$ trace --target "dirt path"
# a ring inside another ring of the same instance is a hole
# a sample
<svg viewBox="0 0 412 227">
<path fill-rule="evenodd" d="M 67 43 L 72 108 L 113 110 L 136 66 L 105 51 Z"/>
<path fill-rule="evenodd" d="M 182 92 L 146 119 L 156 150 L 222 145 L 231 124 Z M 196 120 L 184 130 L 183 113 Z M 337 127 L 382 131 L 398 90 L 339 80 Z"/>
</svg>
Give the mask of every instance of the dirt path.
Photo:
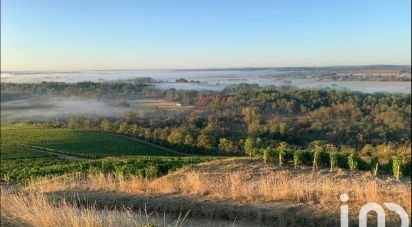
<svg viewBox="0 0 412 227">
<path fill-rule="evenodd" d="M 121 137 L 137 142 L 141 143 L 158 148 L 163 150 L 169 152 L 179 155 L 186 156 L 190 156 L 190 154 L 180 152 L 167 148 L 163 146 L 152 143 L 144 140 L 129 136 L 119 134 L 108 132 L 103 132 L 109 134 Z"/>
<path fill-rule="evenodd" d="M 13 146 L 19 147 L 30 150 L 40 152 L 45 153 L 56 156 L 61 159 L 69 160 L 73 161 L 76 160 L 98 160 L 96 159 L 89 158 L 76 156 L 74 155 L 64 154 L 57 151 L 50 151 L 45 148 L 35 147 L 37 148 L 21 145 L 15 145 Z"/>
</svg>

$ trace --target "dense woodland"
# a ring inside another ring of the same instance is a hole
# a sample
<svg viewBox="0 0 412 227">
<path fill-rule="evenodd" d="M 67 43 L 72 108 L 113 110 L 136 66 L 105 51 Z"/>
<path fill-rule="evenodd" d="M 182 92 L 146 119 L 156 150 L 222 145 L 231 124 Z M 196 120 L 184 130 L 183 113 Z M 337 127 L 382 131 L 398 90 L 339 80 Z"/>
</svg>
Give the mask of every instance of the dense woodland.
<svg viewBox="0 0 412 227">
<path fill-rule="evenodd" d="M 1 84 L 2 101 L 17 99 L 30 96 L 54 96 L 117 100 L 127 100 L 131 98 L 160 98 L 193 106 L 184 110 L 169 110 L 158 108 L 148 117 L 132 111 L 126 112 L 122 119 L 103 119 L 81 116 L 74 116 L 64 121 L 42 122 L 51 127 L 63 127 L 101 130 L 130 135 L 190 153 L 205 154 L 220 154 L 264 156 L 265 150 L 285 146 L 289 149 L 312 149 L 316 146 L 326 150 L 332 146 L 339 152 L 348 154 L 355 153 L 360 156 L 368 158 L 376 157 L 387 162 L 393 155 L 405 161 L 410 160 L 411 114 L 411 94 L 397 94 L 381 93 L 369 94 L 347 91 L 303 89 L 298 89 L 291 87 L 261 87 L 251 84 L 232 85 L 220 92 L 170 89 L 166 90 L 159 90 L 148 84 L 140 82 L 127 82 L 105 83 L 84 82 L 75 84 L 43 82 L 38 84 Z"/>
</svg>

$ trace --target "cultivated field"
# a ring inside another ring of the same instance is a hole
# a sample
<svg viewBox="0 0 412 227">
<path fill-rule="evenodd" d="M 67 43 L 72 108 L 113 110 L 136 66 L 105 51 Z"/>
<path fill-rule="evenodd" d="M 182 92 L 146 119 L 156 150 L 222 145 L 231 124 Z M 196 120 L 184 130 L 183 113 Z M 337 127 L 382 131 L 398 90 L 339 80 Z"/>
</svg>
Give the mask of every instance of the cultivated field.
<svg viewBox="0 0 412 227">
<path fill-rule="evenodd" d="M 146 143 L 142 143 L 126 137 L 102 132 L 65 129 L 38 128 L 30 125 L 8 125 L 1 128 L 1 182 L 26 182 L 42 176 L 59 175 L 70 173 L 93 173 L 97 172 L 139 176 L 145 178 L 151 178 L 161 176 L 180 167 L 213 159 L 206 157 L 178 157 L 179 153 L 173 152 L 168 149 Z"/>
<path fill-rule="evenodd" d="M 176 154 L 154 146 L 137 142 L 122 136 L 115 135 L 97 131 L 92 131 L 51 128 L 45 128 L 35 127 L 31 125 L 10 125 L 1 127 L 1 143 L 16 146 L 21 146 L 52 151 L 53 152 L 88 158 L 118 157 L 123 156 L 146 155 L 153 156 L 176 156 Z"/>
</svg>

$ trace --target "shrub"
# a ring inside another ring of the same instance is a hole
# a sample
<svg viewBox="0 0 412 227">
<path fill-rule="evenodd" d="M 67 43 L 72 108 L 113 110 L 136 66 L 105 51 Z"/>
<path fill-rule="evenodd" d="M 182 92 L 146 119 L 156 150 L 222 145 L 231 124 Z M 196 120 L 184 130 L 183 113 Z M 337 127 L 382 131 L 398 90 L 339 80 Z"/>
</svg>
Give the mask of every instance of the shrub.
<svg viewBox="0 0 412 227">
<path fill-rule="evenodd" d="M 286 154 L 286 151 L 288 147 L 288 144 L 285 142 L 281 142 L 278 146 L 278 155 L 279 165 L 281 168 L 284 161 L 285 161 L 284 158 Z"/>
<path fill-rule="evenodd" d="M 313 170 L 317 169 L 319 164 L 321 152 L 320 150 L 315 150 L 313 153 Z"/>
<path fill-rule="evenodd" d="M 358 168 L 356 169 L 366 171 L 370 170 L 370 163 L 368 163 L 363 159 L 356 155 L 355 158 L 356 156 L 356 162 L 357 160 Z"/>
<path fill-rule="evenodd" d="M 285 150 L 281 149 L 279 149 L 278 152 L 278 157 L 279 165 L 281 168 L 284 161 L 284 157 L 286 153 Z"/>
<path fill-rule="evenodd" d="M 319 165 L 321 165 L 325 164 L 330 163 L 330 156 L 328 152 L 322 151 L 320 152 L 319 161 Z"/>
<path fill-rule="evenodd" d="M 114 172 L 115 170 L 113 163 L 109 161 L 103 161 L 101 164 L 101 171 L 105 173 Z"/>
<path fill-rule="evenodd" d="M 410 159 L 409 161 L 408 161 L 404 164 L 402 166 L 402 171 L 403 175 L 411 176 L 412 168 L 412 163 Z"/>
<path fill-rule="evenodd" d="M 392 159 L 392 172 L 394 177 L 398 180 L 400 180 L 401 175 L 402 177 L 401 164 L 402 166 L 400 158 L 396 156 L 393 156 Z"/>
<path fill-rule="evenodd" d="M 313 156 L 313 152 L 308 151 L 304 150 L 306 151 L 301 151 L 302 155 L 301 160 L 302 164 L 308 165 L 312 164 Z"/>
<path fill-rule="evenodd" d="M 337 153 L 335 152 L 331 152 L 330 154 L 329 152 L 330 166 L 330 171 L 334 171 L 333 170 L 337 163 Z"/>
<path fill-rule="evenodd" d="M 266 165 L 267 163 L 267 161 L 270 160 L 271 151 L 269 147 L 268 147 L 264 149 L 262 149 L 263 156 L 264 162 Z"/>
<path fill-rule="evenodd" d="M 303 155 L 302 151 L 299 150 L 295 150 L 293 156 L 294 166 L 296 170 L 298 166 L 302 161 L 302 157 Z"/>
<path fill-rule="evenodd" d="M 155 178 L 159 176 L 159 170 L 156 165 L 150 165 L 146 168 L 145 169 L 145 176 L 147 179 L 151 179 Z"/>
<path fill-rule="evenodd" d="M 350 154 L 348 158 L 348 164 L 351 171 L 353 171 L 357 169 L 358 167 L 358 159 L 356 153 L 354 153 L 354 152 Z"/>
<path fill-rule="evenodd" d="M 378 173 L 379 167 L 379 160 L 377 156 L 373 156 L 375 157 L 372 157 L 370 164 L 370 168 L 374 176 L 376 177 Z"/>
<path fill-rule="evenodd" d="M 347 169 L 349 168 L 348 161 L 348 157 L 346 155 L 339 153 L 337 153 L 337 165 L 338 167 Z"/>
</svg>

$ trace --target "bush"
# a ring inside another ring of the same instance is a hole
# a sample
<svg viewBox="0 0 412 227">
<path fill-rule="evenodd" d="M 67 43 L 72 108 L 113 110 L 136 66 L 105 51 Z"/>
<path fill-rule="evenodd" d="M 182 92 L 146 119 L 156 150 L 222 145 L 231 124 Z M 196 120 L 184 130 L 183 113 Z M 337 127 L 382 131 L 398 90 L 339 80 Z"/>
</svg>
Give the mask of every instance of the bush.
<svg viewBox="0 0 412 227">
<path fill-rule="evenodd" d="M 392 159 L 392 172 L 394 177 L 398 180 L 399 180 L 402 175 L 401 166 L 402 165 L 401 161 L 399 157 L 393 156 Z"/>
<path fill-rule="evenodd" d="M 320 160 L 321 152 L 320 150 L 315 150 L 313 153 L 313 170 L 318 168 Z"/>
<path fill-rule="evenodd" d="M 265 165 L 268 161 L 272 160 L 271 159 L 271 150 L 268 146 L 268 148 L 262 149 L 263 157 Z"/>
<path fill-rule="evenodd" d="M 329 152 L 330 166 L 330 171 L 334 171 L 332 170 L 336 167 L 337 161 L 337 153 L 335 152 L 331 152 L 330 154 Z"/>
<path fill-rule="evenodd" d="M 282 167 L 282 165 L 285 161 L 284 157 L 286 153 L 285 150 L 281 149 L 279 149 L 277 153 L 278 153 L 278 156 L 279 166 Z"/>
<path fill-rule="evenodd" d="M 410 176 L 411 176 L 412 168 L 412 163 L 410 159 L 409 161 L 408 161 L 404 164 L 402 166 L 402 171 L 403 175 Z"/>
<path fill-rule="evenodd" d="M 356 154 L 356 158 L 358 166 L 358 168 L 356 169 L 366 171 L 370 170 L 370 163 L 368 163 L 364 160 L 358 156 Z"/>
<path fill-rule="evenodd" d="M 303 153 L 303 152 L 299 150 L 295 150 L 293 154 L 293 158 L 295 170 L 298 166 L 298 164 L 299 166 L 302 161 Z"/>
<path fill-rule="evenodd" d="M 148 167 L 143 170 L 145 170 L 144 173 L 145 171 L 144 177 L 148 179 L 152 179 L 157 177 L 161 174 L 159 174 L 159 170 L 157 165 L 152 165 L 148 166 Z"/>
<path fill-rule="evenodd" d="M 376 177 L 378 173 L 379 169 L 379 158 L 377 156 L 373 156 L 375 157 L 372 157 L 370 164 L 370 170 L 374 173 L 372 174 Z"/>
<path fill-rule="evenodd" d="M 347 169 L 349 168 L 348 161 L 348 157 L 346 155 L 342 154 L 340 154 L 338 153 L 336 158 L 337 160 L 337 165 L 338 167 Z"/>
<path fill-rule="evenodd" d="M 285 162 L 293 161 L 293 158 L 295 150 L 294 150 L 288 149 L 290 150 L 285 150 L 284 159 Z"/>
<path fill-rule="evenodd" d="M 349 168 L 352 172 L 353 171 L 358 169 L 358 158 L 356 154 L 357 153 L 351 153 L 348 158 L 348 162 Z"/>
<path fill-rule="evenodd" d="M 302 155 L 301 160 L 302 164 L 309 165 L 312 163 L 313 159 L 313 152 L 308 151 L 304 150 L 306 151 L 301 151 Z"/>
</svg>

